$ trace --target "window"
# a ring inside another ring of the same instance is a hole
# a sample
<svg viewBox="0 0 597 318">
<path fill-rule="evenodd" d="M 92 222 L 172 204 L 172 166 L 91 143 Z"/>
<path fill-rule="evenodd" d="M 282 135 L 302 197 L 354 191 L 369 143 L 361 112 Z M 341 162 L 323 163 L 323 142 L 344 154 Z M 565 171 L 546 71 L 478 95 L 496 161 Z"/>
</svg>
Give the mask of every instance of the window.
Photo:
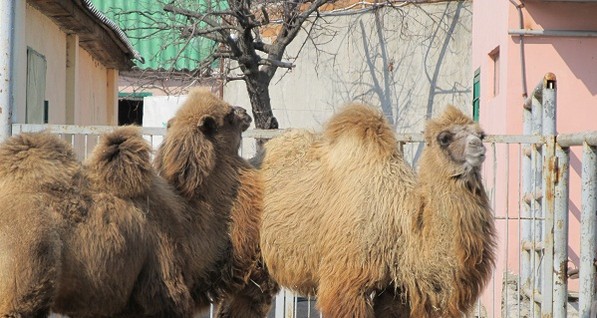
<svg viewBox="0 0 597 318">
<path fill-rule="evenodd" d="M 499 94 L 500 70 L 500 56 L 499 47 L 497 47 L 489 54 L 490 60 L 491 58 L 492 69 L 493 79 L 492 77 L 493 83 L 493 92 L 492 90 L 493 96 L 497 96 Z"/>
<path fill-rule="evenodd" d="M 48 123 L 49 104 L 45 99 L 47 62 L 45 56 L 28 47 L 27 52 L 27 64 L 26 87 L 26 123 L 39 124 Z"/>
<path fill-rule="evenodd" d="M 473 82 L 473 118 L 475 122 L 479 122 L 480 94 L 480 68 L 477 68 L 474 73 Z"/>
<path fill-rule="evenodd" d="M 119 99 L 118 104 L 118 125 L 128 125 L 132 124 L 141 126 L 143 118 L 143 100 L 129 99 Z"/>
<path fill-rule="evenodd" d="M 127 125 L 132 124 L 141 126 L 143 122 L 144 105 L 143 98 L 152 95 L 152 94 L 148 92 L 130 93 L 123 93 L 119 93 L 118 108 L 118 125 Z"/>
</svg>

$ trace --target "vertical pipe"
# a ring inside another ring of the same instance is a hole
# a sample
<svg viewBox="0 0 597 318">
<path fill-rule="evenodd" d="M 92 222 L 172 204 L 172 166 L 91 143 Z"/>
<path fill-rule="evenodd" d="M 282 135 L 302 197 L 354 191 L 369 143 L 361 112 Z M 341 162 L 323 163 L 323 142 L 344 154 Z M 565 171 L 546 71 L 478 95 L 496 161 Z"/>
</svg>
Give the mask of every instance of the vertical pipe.
<svg viewBox="0 0 597 318">
<path fill-rule="evenodd" d="M 13 93 L 13 45 L 14 41 L 13 32 L 14 28 L 15 0 L 5 0 L 0 2 L 0 34 L 0 141 L 4 140 L 10 136 L 11 132 L 12 111 Z"/>
<path fill-rule="evenodd" d="M 543 148 L 543 188 L 542 205 L 544 218 L 543 241 L 543 254 L 541 268 L 541 293 L 542 297 L 541 310 L 542 317 L 551 317 L 553 310 L 553 292 L 554 236 L 553 230 L 554 220 L 554 182 L 556 178 L 555 167 L 555 137 L 548 137 Z"/>
<path fill-rule="evenodd" d="M 541 286 L 542 300 L 541 312 L 543 316 L 551 316 L 553 313 L 553 286 L 554 248 L 553 250 L 554 238 L 553 234 L 554 228 L 554 183 L 556 178 L 555 171 L 555 145 L 556 123 L 556 84 L 555 75 L 549 73 L 544 76 L 542 98 L 542 134 L 547 139 L 546 149 L 543 149 L 543 189 L 542 204 L 544 220 L 543 238 L 544 250 L 542 264 L 542 282 Z"/>
<path fill-rule="evenodd" d="M 531 262 L 532 272 L 531 279 L 532 283 L 531 296 L 532 317 L 540 317 L 541 312 L 541 308 L 534 296 L 539 293 L 541 287 L 541 275 L 537 275 L 539 272 L 542 250 L 537 248 L 542 239 L 542 223 L 536 219 L 541 219 L 542 215 L 540 202 L 537 199 L 537 194 L 542 184 L 543 167 L 541 163 L 542 153 L 545 147 L 535 144 L 532 147 L 531 157 L 533 174 L 532 175 L 532 194 L 531 208 L 532 216 L 531 227 L 533 243 L 533 249 L 531 252 Z M 532 104 L 532 135 L 542 135 L 542 103 L 541 99 L 542 89 L 533 91 Z"/>
<path fill-rule="evenodd" d="M 554 293 L 553 318 L 565 318 L 567 314 L 567 299 L 568 295 L 567 274 L 568 252 L 568 211 L 569 177 L 569 164 L 570 160 L 569 153 L 569 148 L 563 148 L 556 144 L 557 172 L 557 178 L 555 190 L 554 244 L 554 266 L 553 270 L 554 276 Z"/>
<path fill-rule="evenodd" d="M 597 218 L 596 214 L 597 208 L 597 197 L 596 193 L 597 187 L 597 147 L 583 143 L 582 171 L 582 188 L 581 235 L 580 262 L 579 271 L 579 318 L 588 318 L 596 314 L 590 312 L 592 300 L 595 290 L 595 283 L 596 273 L 594 264 L 596 256 L 595 253 L 596 245 L 595 238 L 597 234 L 596 226 Z"/>
<path fill-rule="evenodd" d="M 522 168 L 522 191 L 523 195 L 522 200 L 522 207 L 520 215 L 522 219 L 521 222 L 521 234 L 522 244 L 528 242 L 532 242 L 531 217 L 531 205 L 532 201 L 526 202 L 525 197 L 532 197 L 533 191 L 532 175 L 531 146 L 530 144 L 523 145 Z M 520 280 L 522 285 L 532 290 L 530 283 L 530 277 L 532 272 L 531 267 L 531 255 L 534 251 L 522 248 L 521 251 L 522 255 L 521 256 Z M 532 135 L 532 106 L 527 107 L 523 107 L 523 135 Z"/>
</svg>

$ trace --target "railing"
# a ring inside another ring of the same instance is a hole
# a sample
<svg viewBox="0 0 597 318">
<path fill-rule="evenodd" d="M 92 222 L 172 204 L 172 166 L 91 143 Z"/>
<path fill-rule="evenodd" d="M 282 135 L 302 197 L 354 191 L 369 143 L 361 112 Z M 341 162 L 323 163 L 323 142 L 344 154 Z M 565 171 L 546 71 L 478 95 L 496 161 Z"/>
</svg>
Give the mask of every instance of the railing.
<svg viewBox="0 0 597 318">
<path fill-rule="evenodd" d="M 555 122 L 556 102 L 556 80 L 554 74 L 547 74 L 524 104 L 524 116 L 523 135 L 488 135 L 484 141 L 488 149 L 487 158 L 483 171 L 484 180 L 495 215 L 496 225 L 499 230 L 499 254 L 498 265 L 491 282 L 472 315 L 478 317 L 565 317 L 575 315 L 584 318 L 596 313 L 591 311 L 595 289 L 596 273 L 595 269 L 597 229 L 597 131 L 572 134 L 557 134 Z M 574 306 L 569 306 L 568 267 L 570 155 L 571 149 L 582 150 L 582 188 L 580 245 L 578 312 Z M 13 134 L 28 131 L 48 130 L 69 139 L 82 158 L 91 150 L 99 135 L 114 128 L 106 126 L 23 125 L 16 124 L 12 128 Z M 298 298 L 289 291 L 284 291 L 278 296 L 270 317 L 319 317 L 310 299 Z M 244 143 L 240 153 L 245 157 L 251 157 L 254 153 L 254 138 L 273 138 L 279 131 L 250 130 L 243 134 Z M 422 134 L 398 134 L 397 138 L 411 161 L 415 161 L 415 150 L 423 140 Z M 161 128 L 143 128 L 142 132 L 154 147 L 160 143 L 166 131 Z"/>
</svg>

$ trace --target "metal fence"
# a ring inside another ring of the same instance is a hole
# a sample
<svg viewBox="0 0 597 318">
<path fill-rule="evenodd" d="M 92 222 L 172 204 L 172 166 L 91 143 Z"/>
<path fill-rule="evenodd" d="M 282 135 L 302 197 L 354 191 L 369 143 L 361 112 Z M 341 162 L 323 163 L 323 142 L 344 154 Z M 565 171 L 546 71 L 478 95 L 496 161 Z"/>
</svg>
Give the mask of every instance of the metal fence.
<svg viewBox="0 0 597 318">
<path fill-rule="evenodd" d="M 484 141 L 488 149 L 487 158 L 483 171 L 484 182 L 490 198 L 499 234 L 499 255 L 497 267 L 489 286 L 470 317 L 595 317 L 595 309 L 591 310 L 595 293 L 595 279 L 597 203 L 597 131 L 572 134 L 556 134 L 556 78 L 550 72 L 540 82 L 524 104 L 523 135 L 488 135 Z M 576 261 L 578 267 L 569 271 L 569 212 L 570 156 L 571 152 L 582 155 L 581 169 L 580 236 L 580 255 Z M 96 143 L 99 135 L 114 128 L 106 126 L 24 125 L 15 123 L 12 128 L 13 134 L 28 131 L 48 130 L 70 140 L 82 159 L 86 157 Z M 319 317 L 312 299 L 296 297 L 292 292 L 284 290 L 276 299 L 275 305 L 269 317 Z M 398 139 L 408 157 L 416 164 L 416 153 L 423 140 L 422 134 L 398 134 Z M 242 156 L 249 157 L 254 154 L 254 138 L 271 138 L 280 132 L 249 130 L 243 136 Z M 153 146 L 157 146 L 162 139 L 166 129 L 154 128 L 144 128 L 143 133 Z M 579 277 L 578 292 L 569 291 L 569 277 Z"/>
</svg>

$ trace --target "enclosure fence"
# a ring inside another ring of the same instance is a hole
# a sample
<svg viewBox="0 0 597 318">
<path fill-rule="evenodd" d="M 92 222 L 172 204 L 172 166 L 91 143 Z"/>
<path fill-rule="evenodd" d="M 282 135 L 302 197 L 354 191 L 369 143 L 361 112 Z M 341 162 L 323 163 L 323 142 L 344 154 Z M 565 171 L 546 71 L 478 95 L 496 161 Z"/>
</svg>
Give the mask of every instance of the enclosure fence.
<svg viewBox="0 0 597 318">
<path fill-rule="evenodd" d="M 483 170 L 484 181 L 492 206 L 499 235 L 498 264 L 488 287 L 469 317 L 596 317 L 596 308 L 591 309 L 595 295 L 595 271 L 597 228 L 597 131 L 569 134 L 556 134 L 557 84 L 554 74 L 547 73 L 523 104 L 523 135 L 488 135 L 484 141 L 488 150 Z M 113 129 L 109 126 L 81 126 L 13 124 L 12 134 L 44 130 L 60 135 L 69 140 L 82 160 L 92 150 L 100 135 Z M 269 317 L 319 317 L 312 298 L 301 298 L 284 289 L 277 297 Z M 572 164 L 580 179 L 580 216 L 570 212 L 569 204 L 579 204 L 570 198 L 571 153 L 578 153 L 574 158 L 582 157 L 580 169 Z M 417 151 L 422 146 L 423 138 L 422 134 L 397 134 L 406 155 L 416 167 Z M 242 156 L 249 157 L 255 152 L 250 146 L 255 138 L 273 138 L 279 131 L 249 130 L 243 134 Z M 158 146 L 166 132 L 163 128 L 143 128 L 142 132 L 154 147 Z M 576 253 L 568 244 L 571 239 L 580 242 L 579 257 L 569 258 L 569 249 Z M 569 233 L 570 215 L 579 220 L 580 233 Z M 571 289 L 568 281 L 577 279 L 576 286 Z M 213 307 L 208 315 L 213 316 Z"/>
</svg>

